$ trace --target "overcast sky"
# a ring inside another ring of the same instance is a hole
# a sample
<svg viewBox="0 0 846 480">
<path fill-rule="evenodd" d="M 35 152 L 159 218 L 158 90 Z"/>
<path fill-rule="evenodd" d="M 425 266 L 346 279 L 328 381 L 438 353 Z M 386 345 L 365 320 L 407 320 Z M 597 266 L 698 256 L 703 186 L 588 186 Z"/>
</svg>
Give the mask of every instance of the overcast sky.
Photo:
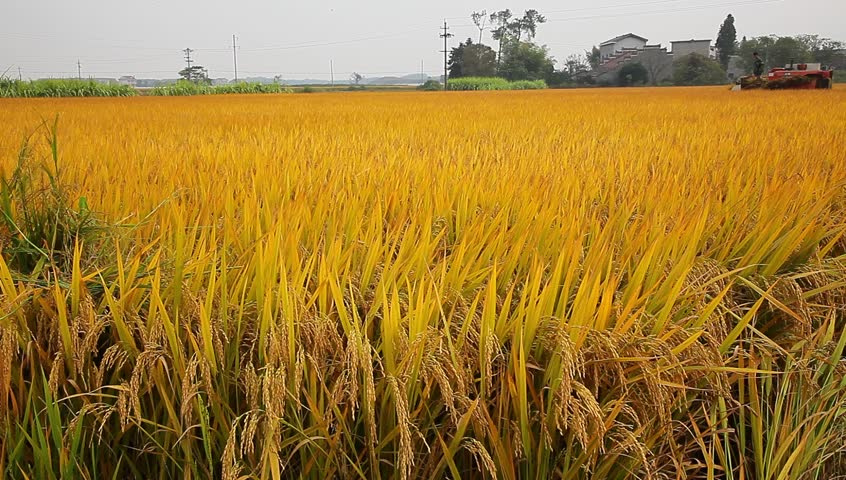
<svg viewBox="0 0 846 480">
<path fill-rule="evenodd" d="M 846 41 L 846 0 L 598 0 L 594 1 L 540 0 L 418 0 L 413 2 L 382 0 L 319 0 L 290 2 L 259 0 L 155 0 L 130 2 L 109 0 L 0 0 L 0 73 L 17 76 L 19 66 L 25 78 L 77 75 L 77 60 L 81 61 L 83 76 L 114 77 L 127 74 L 142 78 L 173 78 L 184 65 L 182 49 L 192 47 L 197 63 L 207 67 L 212 77 L 233 77 L 232 34 L 237 34 L 239 77 L 281 75 L 285 78 L 329 78 L 330 60 L 334 61 L 335 79 L 345 81 L 354 70 L 369 77 L 419 72 L 422 60 L 425 71 L 435 76 L 443 69 L 439 29 L 445 17 L 452 27 L 452 45 L 470 36 L 477 40 L 479 32 L 469 19 L 470 12 L 486 9 L 488 13 L 505 8 L 520 12 L 534 7 L 550 20 L 539 28 L 537 42 L 548 45 L 553 56 L 560 61 L 618 34 L 632 32 L 669 47 L 670 40 L 715 38 L 721 22 L 729 12 L 737 18 L 738 37 L 769 34 L 786 35 L 810 32 Z M 491 42 L 487 31 L 484 41 Z"/>
</svg>

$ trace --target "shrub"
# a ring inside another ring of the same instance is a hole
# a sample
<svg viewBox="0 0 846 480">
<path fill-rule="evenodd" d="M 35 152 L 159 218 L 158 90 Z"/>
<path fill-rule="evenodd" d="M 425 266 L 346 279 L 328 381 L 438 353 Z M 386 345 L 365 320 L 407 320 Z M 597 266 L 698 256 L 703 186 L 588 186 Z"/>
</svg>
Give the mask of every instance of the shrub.
<svg viewBox="0 0 846 480">
<path fill-rule="evenodd" d="M 421 85 L 417 87 L 418 90 L 427 91 L 440 91 L 444 89 L 441 83 L 435 80 L 430 79 L 425 82 Z"/>
<path fill-rule="evenodd" d="M 157 96 L 182 96 L 205 95 L 212 93 L 212 87 L 207 85 L 200 84 L 184 80 L 180 80 L 173 84 L 153 88 L 148 95 Z"/>
<path fill-rule="evenodd" d="M 214 94 L 266 94 L 291 93 L 291 89 L 285 85 L 277 83 L 264 84 L 256 82 L 240 82 L 212 87 Z"/>
<path fill-rule="evenodd" d="M 629 63 L 623 66 L 618 73 L 618 81 L 620 86 L 629 86 L 642 85 L 647 83 L 649 78 L 649 74 L 646 68 L 639 62 Z"/>
<path fill-rule="evenodd" d="M 726 73 L 718 62 L 698 54 L 694 53 L 675 60 L 674 64 L 673 79 L 675 85 L 684 86 L 711 85 L 719 85 L 728 83 Z"/>
<path fill-rule="evenodd" d="M 291 89 L 287 86 L 276 83 L 268 84 L 263 84 L 256 82 L 244 82 L 234 83 L 217 86 L 211 86 L 192 82 L 184 80 L 180 80 L 174 84 L 157 87 L 151 90 L 150 95 L 157 96 L 182 96 L 205 95 L 234 94 L 262 94 L 291 93 Z"/>
<path fill-rule="evenodd" d="M 510 82 L 504 78 L 494 77 L 460 77 L 462 78 L 451 79 L 448 83 L 448 90 L 465 91 L 488 90 L 510 90 Z"/>
<path fill-rule="evenodd" d="M 17 161 L 9 176 L 4 171 L 0 175 L 0 232 L 6 232 L 3 239 L 3 254 L 10 267 L 21 273 L 38 276 L 45 266 L 57 266 L 66 271 L 77 243 L 86 243 L 100 228 L 84 196 L 78 199 L 76 209 L 72 205 L 69 187 L 64 181 L 59 162 L 56 120 L 52 125 L 42 124 L 42 129 L 46 131 L 49 145 L 49 160 L 38 160 L 29 138 L 24 143 L 18 155 Z"/>
<path fill-rule="evenodd" d="M 511 82 L 511 90 L 531 90 L 546 89 L 548 84 L 543 80 L 536 80 L 532 81 L 528 80 L 521 80 L 519 81 Z"/>
<path fill-rule="evenodd" d="M 495 77 L 463 77 L 449 81 L 449 90 L 464 91 L 493 90 L 518 90 L 541 89 L 547 89 L 547 84 L 542 80 L 531 81 L 527 80 L 522 80 L 511 82 L 503 78 Z"/>
<path fill-rule="evenodd" d="M 107 84 L 101 83 L 91 80 L 61 79 L 49 79 L 29 81 L 2 79 L 0 83 L 0 98 L 12 98 L 19 97 L 23 98 L 46 97 L 112 97 L 133 96 L 137 94 L 135 89 L 127 85 Z"/>
</svg>

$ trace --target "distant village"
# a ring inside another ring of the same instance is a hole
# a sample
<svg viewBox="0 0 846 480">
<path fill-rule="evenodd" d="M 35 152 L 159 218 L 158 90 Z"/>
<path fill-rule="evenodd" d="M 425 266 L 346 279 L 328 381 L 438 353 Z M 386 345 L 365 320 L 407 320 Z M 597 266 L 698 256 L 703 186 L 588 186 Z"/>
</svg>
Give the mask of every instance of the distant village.
<svg viewBox="0 0 846 480">
<path fill-rule="evenodd" d="M 692 54 L 697 54 L 710 59 L 717 60 L 717 51 L 711 39 L 696 39 L 672 41 L 670 52 L 660 44 L 649 44 L 648 39 L 632 33 L 628 33 L 608 40 L 599 45 L 600 53 L 600 65 L 589 73 L 597 84 L 610 84 L 616 81 L 620 71 L 626 64 L 637 62 L 644 66 L 649 74 L 649 81 L 653 84 L 660 84 L 671 80 L 673 76 L 673 64 L 674 58 L 680 58 Z M 730 57 L 727 73 L 727 80 L 731 81 L 745 74 L 743 63 L 738 55 Z"/>
<path fill-rule="evenodd" d="M 648 71 L 648 84 L 657 85 L 672 82 L 674 73 L 674 61 L 693 54 L 712 60 L 718 60 L 719 52 L 712 39 L 695 39 L 672 41 L 669 49 L 661 44 L 650 44 L 648 38 L 632 33 L 627 33 L 607 40 L 599 44 L 599 61 L 581 75 L 589 80 L 590 85 L 616 85 L 622 69 L 627 65 L 636 63 L 641 65 Z M 414 73 L 402 76 L 361 78 L 361 85 L 418 85 L 430 80 L 443 82 L 443 76 L 431 76 L 420 73 Z M 176 83 L 179 79 L 144 79 L 128 75 L 117 78 L 92 78 L 92 80 L 106 84 L 119 84 L 141 89 L 158 87 Z M 253 77 L 241 79 L 243 81 L 267 84 L 274 83 L 281 83 L 289 85 L 328 85 L 335 82 L 325 79 L 303 79 L 297 80 L 283 79 L 278 76 L 273 78 L 261 77 Z M 748 62 L 737 55 L 730 55 L 725 66 L 726 82 L 732 82 L 748 73 Z M 208 78 L 209 83 L 213 86 L 229 84 L 236 81 L 226 78 Z M 846 51 L 840 50 L 837 55 L 846 59 Z M 346 83 L 342 80 L 336 83 Z"/>
</svg>

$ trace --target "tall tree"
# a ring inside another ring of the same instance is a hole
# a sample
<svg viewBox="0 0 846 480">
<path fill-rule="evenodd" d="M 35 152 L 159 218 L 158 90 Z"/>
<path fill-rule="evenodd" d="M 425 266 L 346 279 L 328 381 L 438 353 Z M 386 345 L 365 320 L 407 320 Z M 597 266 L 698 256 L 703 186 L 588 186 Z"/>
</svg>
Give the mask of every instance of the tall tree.
<svg viewBox="0 0 846 480">
<path fill-rule="evenodd" d="M 733 15 L 729 14 L 721 26 L 717 37 L 716 44 L 717 50 L 718 48 L 719 61 L 723 68 L 727 68 L 730 56 L 734 55 L 737 49 L 737 34 L 735 26 L 735 20 Z"/>
<path fill-rule="evenodd" d="M 499 71 L 499 75 L 509 80 L 539 80 L 548 78 L 554 71 L 554 59 L 550 56 L 547 48 L 529 42 L 515 41 L 507 44 L 503 53 L 503 59 Z"/>
<path fill-rule="evenodd" d="M 802 44 L 809 53 L 812 61 L 820 63 L 826 67 L 843 68 L 846 66 L 846 53 L 843 52 L 846 47 L 843 42 L 834 40 L 816 35 L 796 35 L 796 40 Z"/>
<path fill-rule="evenodd" d="M 184 68 L 178 73 L 181 78 L 185 80 L 190 81 L 195 83 L 206 84 L 210 83 L 207 70 L 203 66 L 197 65 L 192 66 Z"/>
<path fill-rule="evenodd" d="M 601 54 L 600 50 L 597 46 L 593 46 L 590 51 L 585 51 L 585 56 L 587 62 L 593 70 L 599 67 L 601 60 Z"/>
<path fill-rule="evenodd" d="M 503 47 L 508 38 L 512 21 L 513 15 L 509 8 L 501 11 L 495 12 L 490 15 L 491 24 L 496 25 L 491 31 L 493 39 L 498 42 L 497 53 L 497 66 L 499 66 L 501 62 Z"/>
<path fill-rule="evenodd" d="M 806 45 L 793 37 L 785 36 L 787 37 L 779 37 L 773 44 L 768 53 L 769 62 L 771 66 L 784 66 L 789 64 L 806 62 L 812 59 L 811 54 Z"/>
<path fill-rule="evenodd" d="M 483 40 L 483 33 L 486 28 L 487 16 L 487 10 L 483 10 L 479 12 L 474 12 L 470 15 L 473 22 L 479 31 L 479 44 L 481 44 Z"/>
<path fill-rule="evenodd" d="M 538 25 L 546 22 L 548 20 L 536 10 L 530 9 L 525 11 L 524 16 L 513 23 L 512 29 L 515 30 L 517 41 L 522 40 L 522 34 L 525 33 L 527 40 L 531 41 L 536 35 Z"/>
<path fill-rule="evenodd" d="M 752 64 L 752 52 L 757 50 L 769 67 L 781 67 L 790 63 L 817 62 L 831 68 L 846 68 L 846 55 L 843 51 L 844 43 L 815 35 L 798 35 L 793 37 L 762 36 L 741 40 L 738 53 L 742 58 L 746 69 L 751 72 Z"/>
<path fill-rule="evenodd" d="M 450 57 L 448 65 L 450 78 L 470 77 L 471 76 L 490 77 L 496 75 L 496 53 L 493 49 L 486 45 L 473 43 L 469 37 L 467 40 L 451 50 Z"/>
<path fill-rule="evenodd" d="M 684 85 L 688 86 L 697 85 L 714 85 L 725 84 L 727 79 L 726 73 L 718 62 L 696 53 L 692 53 L 674 61 L 673 82 L 677 85 Z"/>
<path fill-rule="evenodd" d="M 754 61 L 753 52 L 758 52 L 766 66 L 771 65 L 777 65 L 770 58 L 770 51 L 778 37 L 772 36 L 760 36 L 742 40 L 737 53 L 741 58 L 742 63 L 747 73 L 753 72 L 754 66 Z"/>
<path fill-rule="evenodd" d="M 572 54 L 567 57 L 564 63 L 564 70 L 570 78 L 574 78 L 589 71 L 591 67 L 590 66 L 587 57 L 575 54 Z"/>
<path fill-rule="evenodd" d="M 507 24 L 506 29 L 508 34 L 519 43 L 523 38 L 524 33 L 527 40 L 531 41 L 536 35 L 538 25 L 546 22 L 546 18 L 535 9 L 525 10 L 523 17 L 515 18 Z"/>
</svg>

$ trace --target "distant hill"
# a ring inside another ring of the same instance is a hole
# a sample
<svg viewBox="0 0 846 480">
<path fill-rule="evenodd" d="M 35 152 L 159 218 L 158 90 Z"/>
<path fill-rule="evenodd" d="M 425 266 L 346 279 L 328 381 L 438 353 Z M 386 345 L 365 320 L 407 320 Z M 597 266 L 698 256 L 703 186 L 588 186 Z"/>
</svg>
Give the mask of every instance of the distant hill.
<svg viewBox="0 0 846 480">
<path fill-rule="evenodd" d="M 421 84 L 430 79 L 440 80 L 440 77 L 432 77 L 418 73 L 408 74 L 409 75 L 398 76 L 366 77 L 362 79 L 361 84 L 366 85 L 378 86 L 393 85 L 416 85 Z M 279 82 L 281 83 L 293 86 L 306 85 L 329 85 L 332 83 L 325 79 L 283 79 Z M 250 82 L 267 83 L 272 83 L 276 80 L 266 77 L 249 77 L 243 80 Z M 347 78 L 335 81 L 335 85 L 347 85 L 351 83 Z"/>
<path fill-rule="evenodd" d="M 428 80 L 443 81 L 440 76 L 430 76 L 419 73 L 413 73 L 401 76 L 364 77 L 361 82 L 362 85 L 372 86 L 417 85 L 421 84 Z M 135 86 L 139 88 L 149 88 L 176 83 L 178 79 L 153 79 L 137 78 Z M 310 85 L 330 85 L 331 81 L 324 79 L 283 79 L 278 82 L 287 85 L 295 86 Z M 271 77 L 248 77 L 239 79 L 241 81 L 269 84 L 278 81 Z M 102 83 L 117 83 L 117 79 L 105 78 L 96 78 L 92 80 Z M 218 85 L 232 82 L 232 80 L 221 78 L 214 78 L 214 84 Z M 351 84 L 348 78 L 335 80 L 335 85 L 347 85 Z"/>
</svg>

